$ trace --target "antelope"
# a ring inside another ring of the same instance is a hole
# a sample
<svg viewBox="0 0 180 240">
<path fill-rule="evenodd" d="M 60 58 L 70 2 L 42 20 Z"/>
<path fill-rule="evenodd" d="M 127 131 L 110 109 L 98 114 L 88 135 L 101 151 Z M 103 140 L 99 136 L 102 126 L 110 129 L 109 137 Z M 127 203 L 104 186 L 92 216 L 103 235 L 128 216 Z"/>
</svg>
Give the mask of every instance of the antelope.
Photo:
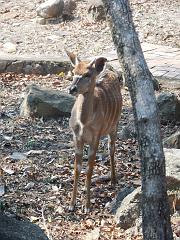
<svg viewBox="0 0 180 240">
<path fill-rule="evenodd" d="M 95 162 L 96 154 L 98 148 L 100 137 L 107 135 L 109 136 L 108 143 L 108 148 L 110 156 L 111 176 L 111 184 L 114 185 L 116 180 L 114 157 L 115 149 L 115 143 L 117 136 L 117 127 L 122 107 L 122 100 L 120 83 L 117 74 L 106 67 L 107 59 L 102 57 L 97 58 L 92 61 L 81 61 L 77 55 L 66 50 L 68 56 L 74 69 L 73 70 L 73 80 L 69 90 L 69 94 L 76 96 L 76 100 L 71 112 L 71 116 L 69 122 L 70 127 L 72 130 L 75 149 L 74 178 L 74 182 L 71 202 L 69 208 L 70 212 L 74 210 L 76 202 L 77 189 L 78 181 L 82 166 L 83 148 L 84 144 L 89 144 L 88 163 L 85 186 L 86 186 L 85 214 L 90 211 L 90 191 L 91 179 Z"/>
</svg>

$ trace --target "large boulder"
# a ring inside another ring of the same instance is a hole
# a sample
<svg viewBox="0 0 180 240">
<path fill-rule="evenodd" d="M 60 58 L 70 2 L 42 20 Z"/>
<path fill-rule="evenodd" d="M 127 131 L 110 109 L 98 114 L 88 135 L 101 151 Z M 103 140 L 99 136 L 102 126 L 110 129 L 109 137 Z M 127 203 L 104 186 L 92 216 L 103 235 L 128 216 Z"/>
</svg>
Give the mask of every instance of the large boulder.
<svg viewBox="0 0 180 240">
<path fill-rule="evenodd" d="M 61 16 L 62 16 L 63 11 L 64 7 L 64 0 L 48 0 L 44 2 L 45 3 L 40 4 L 36 11 L 38 16 L 39 16 L 46 19 L 51 18 L 55 18 Z"/>
<path fill-rule="evenodd" d="M 36 225 L 30 222 L 26 221 L 21 221 L 17 220 L 14 218 L 6 216 L 7 215 L 0 214 L 0 239 L 3 240 L 48 240 L 48 238 L 40 228 Z"/>
<path fill-rule="evenodd" d="M 35 85 L 31 85 L 26 89 L 26 93 L 24 95 L 23 100 L 20 107 L 20 115 L 22 116 L 29 117 L 37 117 L 52 118 L 65 117 L 69 117 L 71 113 L 71 110 L 75 101 L 75 98 L 68 94 L 64 92 L 59 91 L 40 88 L 40 87 Z"/>
<path fill-rule="evenodd" d="M 173 121 L 180 121 L 180 100 L 178 100 L 177 96 L 173 93 L 166 92 L 162 92 L 157 98 L 157 102 L 159 109 L 160 118 L 162 122 Z"/>
<path fill-rule="evenodd" d="M 176 210 L 180 210 L 180 156 L 180 150 L 178 149 L 164 149 L 165 156 L 166 162 L 166 170 L 167 182 L 168 196 L 171 209 L 174 211 L 174 207 Z M 121 228 L 126 229 L 133 227 L 136 221 L 140 216 L 140 210 L 141 192 L 141 188 L 139 187 L 132 192 L 128 195 L 119 203 L 119 207 L 116 212 L 115 216 L 115 220 L 116 222 Z"/>
<path fill-rule="evenodd" d="M 163 143 L 164 147 L 169 148 L 175 148 L 180 149 L 180 131 L 177 131 L 177 132 L 170 136 L 164 139 Z"/>
</svg>

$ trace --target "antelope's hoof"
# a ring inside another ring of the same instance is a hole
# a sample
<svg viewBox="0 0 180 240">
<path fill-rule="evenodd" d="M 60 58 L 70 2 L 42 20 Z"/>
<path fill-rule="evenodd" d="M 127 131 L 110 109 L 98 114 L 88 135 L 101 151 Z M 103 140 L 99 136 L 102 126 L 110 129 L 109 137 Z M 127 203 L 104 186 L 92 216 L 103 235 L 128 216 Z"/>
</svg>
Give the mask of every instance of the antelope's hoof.
<svg viewBox="0 0 180 240">
<path fill-rule="evenodd" d="M 73 212 L 75 209 L 75 205 L 70 205 L 68 208 L 69 213 L 70 212 Z"/>
</svg>

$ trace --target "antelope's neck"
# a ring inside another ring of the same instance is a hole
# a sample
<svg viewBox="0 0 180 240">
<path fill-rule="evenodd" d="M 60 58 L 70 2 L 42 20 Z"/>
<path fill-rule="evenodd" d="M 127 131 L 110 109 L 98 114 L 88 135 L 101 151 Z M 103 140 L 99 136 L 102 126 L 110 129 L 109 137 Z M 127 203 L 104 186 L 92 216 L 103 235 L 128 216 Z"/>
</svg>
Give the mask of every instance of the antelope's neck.
<svg viewBox="0 0 180 240">
<path fill-rule="evenodd" d="M 92 89 L 86 93 L 84 94 L 79 95 L 78 98 L 79 111 L 78 111 L 80 115 L 79 116 L 80 121 L 84 124 L 85 124 L 90 121 L 93 117 L 94 100 L 94 88 Z"/>
</svg>

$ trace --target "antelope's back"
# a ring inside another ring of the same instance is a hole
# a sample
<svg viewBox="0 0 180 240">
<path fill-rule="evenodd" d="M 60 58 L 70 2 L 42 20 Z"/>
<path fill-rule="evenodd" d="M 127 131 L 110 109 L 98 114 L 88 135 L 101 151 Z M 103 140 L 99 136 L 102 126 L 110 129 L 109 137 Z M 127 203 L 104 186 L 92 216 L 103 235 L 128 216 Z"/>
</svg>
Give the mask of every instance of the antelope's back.
<svg viewBox="0 0 180 240">
<path fill-rule="evenodd" d="M 95 96 L 97 100 L 97 109 L 99 105 L 100 106 L 102 107 L 98 111 L 102 111 L 101 116 L 103 116 L 103 120 L 102 124 L 103 128 L 102 131 L 102 135 L 105 135 L 112 131 L 116 126 L 119 119 L 122 107 L 122 106 L 121 83 L 119 77 L 116 72 L 111 71 L 107 69 L 101 74 L 100 74 L 96 84 L 95 91 Z"/>
</svg>

